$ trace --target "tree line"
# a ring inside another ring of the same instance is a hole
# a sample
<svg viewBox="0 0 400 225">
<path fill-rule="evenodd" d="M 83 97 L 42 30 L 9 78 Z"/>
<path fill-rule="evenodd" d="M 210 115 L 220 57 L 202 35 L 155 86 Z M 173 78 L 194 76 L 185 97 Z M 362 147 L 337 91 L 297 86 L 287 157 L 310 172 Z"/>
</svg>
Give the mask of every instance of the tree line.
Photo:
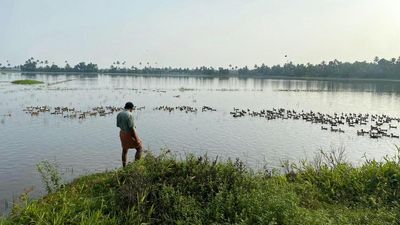
<svg viewBox="0 0 400 225">
<path fill-rule="evenodd" d="M 57 65 L 53 62 L 51 63 L 50 64 L 48 60 L 40 60 L 36 59 L 36 61 L 32 56 L 30 59 L 26 60 L 24 64 L 19 66 L 21 71 L 26 72 L 99 72 L 99 70 L 97 65 L 98 64 L 81 62 L 73 66 L 72 66 L 67 62 L 69 61 L 65 61 L 65 66 L 61 67 Z"/>
<path fill-rule="evenodd" d="M 26 60 L 23 65 L 17 66 L 22 72 L 68 72 L 113 73 L 146 74 L 167 74 L 190 75 L 204 75 L 227 76 L 233 75 L 240 76 L 252 76 L 269 77 L 274 76 L 297 77 L 328 77 L 351 78 L 377 78 L 400 79 L 400 57 L 388 60 L 384 58 L 375 57 L 373 61 L 369 62 L 365 61 L 357 61 L 352 63 L 335 60 L 327 62 L 324 61 L 318 64 L 294 64 L 290 62 L 280 65 L 268 66 L 264 64 L 259 65 L 239 67 L 230 65 L 227 67 L 220 67 L 216 68 L 203 66 L 194 68 L 153 67 L 148 63 L 143 64 L 139 62 L 139 67 L 134 66 L 128 67 L 125 61 L 117 61 L 112 63 L 109 68 L 100 69 L 97 64 L 82 62 L 72 66 L 66 60 L 64 66 L 59 66 L 46 60 L 40 60 L 32 58 Z M 5 67 L 0 64 L 0 68 L 7 68 Z"/>
</svg>

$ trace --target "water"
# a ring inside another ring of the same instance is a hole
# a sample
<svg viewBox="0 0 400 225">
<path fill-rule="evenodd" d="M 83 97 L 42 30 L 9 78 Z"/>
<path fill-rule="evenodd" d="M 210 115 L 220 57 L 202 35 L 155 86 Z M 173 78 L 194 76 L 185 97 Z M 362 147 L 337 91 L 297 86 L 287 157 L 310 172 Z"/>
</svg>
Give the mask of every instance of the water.
<svg viewBox="0 0 400 225">
<path fill-rule="evenodd" d="M 400 144 L 399 139 L 385 138 L 376 140 L 356 135 L 356 128 L 344 127 L 346 133 L 333 133 L 321 130 L 320 125 L 293 120 L 268 120 L 250 117 L 234 118 L 228 113 L 235 107 L 257 110 L 264 109 L 281 108 L 329 113 L 341 112 L 385 114 L 400 117 L 400 82 L 272 80 L 266 79 L 167 77 L 89 75 L 59 75 L 2 73 L 0 80 L 0 212 L 5 210 L 7 203 L 28 188 L 33 187 L 32 197 L 37 197 L 44 193 L 39 174 L 36 170 L 36 164 L 43 160 L 54 160 L 59 163 L 64 176 L 68 179 L 84 174 L 120 167 L 120 145 L 115 120 L 116 114 L 103 117 L 94 117 L 82 120 L 65 118 L 48 113 L 32 116 L 22 111 L 25 106 L 66 106 L 84 110 L 103 105 L 123 106 L 126 101 L 133 101 L 136 106 L 146 106 L 145 110 L 134 112 L 137 129 L 146 149 L 159 154 L 161 148 L 168 148 L 179 157 L 189 153 L 200 155 L 219 156 L 223 159 L 239 157 L 252 168 L 260 168 L 266 164 L 270 167 L 279 167 L 281 160 L 297 161 L 301 159 L 312 158 L 319 149 L 325 149 L 345 147 L 348 160 L 356 164 L 362 162 L 364 153 L 367 157 L 380 159 L 387 154 L 394 154 L 396 145 Z M 172 106 L 187 105 L 195 107 L 210 106 L 218 110 L 215 112 L 202 112 L 194 113 L 153 111 L 153 107 L 163 105 Z M 45 81 L 46 85 L 26 86 L 14 85 L 9 82 L 18 79 L 33 79 Z M 129 153 L 130 160 L 134 159 L 134 150 Z M 400 134 L 400 129 L 395 129 L 394 133 Z"/>
</svg>

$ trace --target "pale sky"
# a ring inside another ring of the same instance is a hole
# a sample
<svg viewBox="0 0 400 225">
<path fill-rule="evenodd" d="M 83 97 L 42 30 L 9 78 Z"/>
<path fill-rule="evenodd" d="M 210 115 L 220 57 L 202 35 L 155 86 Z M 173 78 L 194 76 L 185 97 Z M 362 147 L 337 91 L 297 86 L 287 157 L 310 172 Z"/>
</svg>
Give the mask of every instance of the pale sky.
<svg viewBox="0 0 400 225">
<path fill-rule="evenodd" d="M 100 67 L 108 66 L 115 60 L 126 61 L 129 66 L 133 65 L 137 66 L 139 62 L 149 62 L 154 66 L 157 61 L 159 66 L 188 67 L 203 66 L 226 67 L 230 64 L 239 66 L 265 63 L 269 65 L 286 63 L 284 55 L 288 54 L 288 60 L 298 63 L 319 63 L 323 60 L 329 61 L 336 58 L 342 61 L 371 60 L 376 56 L 390 58 L 400 56 L 400 0 L 205 0 L 145 0 L 141 1 L 127 0 L 123 1 L 97 0 L 0 0 L 0 63 L 10 60 L 11 64 L 20 64 L 30 57 L 50 60 L 62 65 L 65 59 L 74 64 L 81 61 L 98 63 Z"/>
</svg>

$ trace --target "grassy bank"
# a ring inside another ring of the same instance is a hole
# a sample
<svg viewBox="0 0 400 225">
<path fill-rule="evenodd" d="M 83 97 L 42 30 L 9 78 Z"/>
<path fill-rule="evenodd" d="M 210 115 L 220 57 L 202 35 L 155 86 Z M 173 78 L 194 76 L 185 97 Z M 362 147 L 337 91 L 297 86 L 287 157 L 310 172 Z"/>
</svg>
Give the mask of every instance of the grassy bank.
<svg viewBox="0 0 400 225">
<path fill-rule="evenodd" d="M 25 196 L 21 196 L 21 201 L 7 218 L 2 221 L 3 224 L 319 224 L 400 224 L 400 156 L 388 157 L 382 162 L 367 160 L 361 167 L 355 167 L 342 161 L 340 155 L 330 153 L 318 155 L 312 163 L 305 162 L 295 165 L 286 165 L 283 169 L 286 173 L 280 173 L 268 170 L 255 172 L 247 168 L 239 161 L 218 162 L 204 157 L 189 156 L 183 160 L 177 160 L 167 154 L 156 156 L 149 154 L 139 161 L 134 163 L 123 169 L 81 177 L 39 200 L 30 200 Z"/>
<path fill-rule="evenodd" d="M 23 80 L 17 80 L 10 82 L 13 84 L 31 85 L 38 84 L 43 84 L 43 82 L 42 81 L 32 80 L 27 79 Z"/>
</svg>

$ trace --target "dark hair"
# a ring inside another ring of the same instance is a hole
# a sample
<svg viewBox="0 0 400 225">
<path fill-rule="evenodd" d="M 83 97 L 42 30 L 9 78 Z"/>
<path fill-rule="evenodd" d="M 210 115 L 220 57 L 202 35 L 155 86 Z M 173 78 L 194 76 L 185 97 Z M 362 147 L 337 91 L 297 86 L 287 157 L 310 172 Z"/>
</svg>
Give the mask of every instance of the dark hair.
<svg viewBox="0 0 400 225">
<path fill-rule="evenodd" d="M 126 103 L 124 108 L 127 109 L 133 109 L 134 106 L 132 102 L 128 102 Z"/>
</svg>

